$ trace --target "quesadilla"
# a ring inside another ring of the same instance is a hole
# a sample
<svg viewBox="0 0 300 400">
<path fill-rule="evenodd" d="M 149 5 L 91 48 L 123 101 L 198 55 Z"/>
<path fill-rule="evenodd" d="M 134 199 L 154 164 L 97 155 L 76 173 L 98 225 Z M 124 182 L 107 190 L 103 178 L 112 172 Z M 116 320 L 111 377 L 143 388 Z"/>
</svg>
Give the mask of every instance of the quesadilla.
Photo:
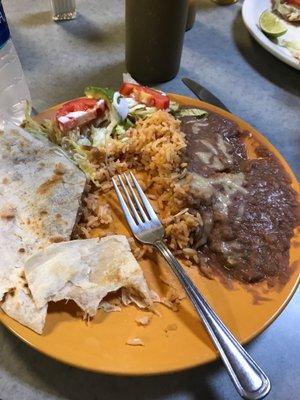
<svg viewBox="0 0 300 400">
<path fill-rule="evenodd" d="M 46 314 L 46 309 L 37 309 L 28 293 L 23 275 L 24 271 L 24 262 L 29 256 L 55 242 L 69 240 L 75 223 L 81 198 L 85 185 L 86 179 L 83 173 L 60 151 L 46 139 L 42 140 L 33 136 L 24 130 L 14 125 L 9 125 L 0 135 L 0 250 L 1 254 L 0 267 L 0 300 L 3 299 L 2 308 L 7 314 L 24 324 L 38 331 L 43 324 Z"/>
<path fill-rule="evenodd" d="M 50 301 L 73 300 L 83 310 L 85 314 L 93 317 L 96 313 L 102 300 L 108 293 L 115 292 L 122 288 L 127 298 L 141 307 L 146 307 L 152 305 L 153 294 L 149 289 L 144 277 L 142 270 L 133 255 L 126 237 L 121 235 L 114 235 L 101 238 L 78 240 L 53 244 L 28 259 L 25 264 L 25 274 L 32 297 L 38 309 L 43 309 Z"/>
</svg>

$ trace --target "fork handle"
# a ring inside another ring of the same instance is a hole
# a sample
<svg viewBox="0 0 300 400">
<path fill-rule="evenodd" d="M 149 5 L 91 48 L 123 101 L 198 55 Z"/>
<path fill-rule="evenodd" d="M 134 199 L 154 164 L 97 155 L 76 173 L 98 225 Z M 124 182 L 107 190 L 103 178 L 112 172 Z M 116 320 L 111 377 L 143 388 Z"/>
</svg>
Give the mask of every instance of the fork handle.
<svg viewBox="0 0 300 400">
<path fill-rule="evenodd" d="M 163 241 L 158 241 L 153 244 L 161 253 L 170 266 L 181 283 L 200 317 L 201 317 L 206 329 L 219 353 L 238 392 L 244 399 L 255 400 L 261 399 L 269 393 L 271 386 L 269 379 L 261 369 L 222 322 L 201 294 L 184 270 L 178 261 Z"/>
</svg>

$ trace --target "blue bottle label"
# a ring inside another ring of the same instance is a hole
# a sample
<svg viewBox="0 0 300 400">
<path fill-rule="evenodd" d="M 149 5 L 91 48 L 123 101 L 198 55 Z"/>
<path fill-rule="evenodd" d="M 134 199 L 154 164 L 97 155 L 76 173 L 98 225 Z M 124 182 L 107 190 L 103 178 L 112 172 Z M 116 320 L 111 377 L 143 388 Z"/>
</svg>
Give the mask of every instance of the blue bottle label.
<svg viewBox="0 0 300 400">
<path fill-rule="evenodd" d="M 10 37 L 10 34 L 9 29 L 5 15 L 1 1 L 1 0 L 0 1 L 0 48 L 5 44 Z"/>
</svg>

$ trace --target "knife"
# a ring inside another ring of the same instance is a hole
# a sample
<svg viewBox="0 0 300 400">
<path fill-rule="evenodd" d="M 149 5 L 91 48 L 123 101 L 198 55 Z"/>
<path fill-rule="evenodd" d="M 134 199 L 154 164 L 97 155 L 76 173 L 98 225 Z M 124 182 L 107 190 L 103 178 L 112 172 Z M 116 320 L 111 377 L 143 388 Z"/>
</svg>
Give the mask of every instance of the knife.
<svg viewBox="0 0 300 400">
<path fill-rule="evenodd" d="M 198 83 L 188 78 L 182 78 L 182 82 L 201 100 L 221 108 L 229 112 L 230 112 L 228 108 L 215 96 L 208 90 L 202 86 Z"/>
</svg>

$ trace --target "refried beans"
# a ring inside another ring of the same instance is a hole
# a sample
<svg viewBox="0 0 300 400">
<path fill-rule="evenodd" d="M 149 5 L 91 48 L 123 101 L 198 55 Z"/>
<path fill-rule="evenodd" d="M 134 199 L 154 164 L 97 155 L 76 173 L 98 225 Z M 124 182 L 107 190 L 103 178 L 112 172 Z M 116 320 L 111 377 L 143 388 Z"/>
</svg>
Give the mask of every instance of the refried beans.
<svg viewBox="0 0 300 400">
<path fill-rule="evenodd" d="M 243 139 L 245 135 L 235 123 L 215 113 L 210 113 L 199 120 L 195 117 L 182 117 L 181 129 L 186 135 L 187 144 L 186 155 L 188 169 L 192 176 L 189 204 L 191 212 L 200 212 L 204 224 L 194 232 L 194 246 L 198 251 L 200 258 L 200 266 L 206 274 L 209 269 L 215 272 L 221 267 L 228 275 L 245 282 L 255 282 L 276 277 L 283 278 L 288 276 L 290 241 L 293 235 L 293 230 L 299 222 L 299 206 L 295 192 L 291 186 L 290 179 L 275 156 L 262 147 L 256 149 L 257 159 L 248 159 Z"/>
</svg>

